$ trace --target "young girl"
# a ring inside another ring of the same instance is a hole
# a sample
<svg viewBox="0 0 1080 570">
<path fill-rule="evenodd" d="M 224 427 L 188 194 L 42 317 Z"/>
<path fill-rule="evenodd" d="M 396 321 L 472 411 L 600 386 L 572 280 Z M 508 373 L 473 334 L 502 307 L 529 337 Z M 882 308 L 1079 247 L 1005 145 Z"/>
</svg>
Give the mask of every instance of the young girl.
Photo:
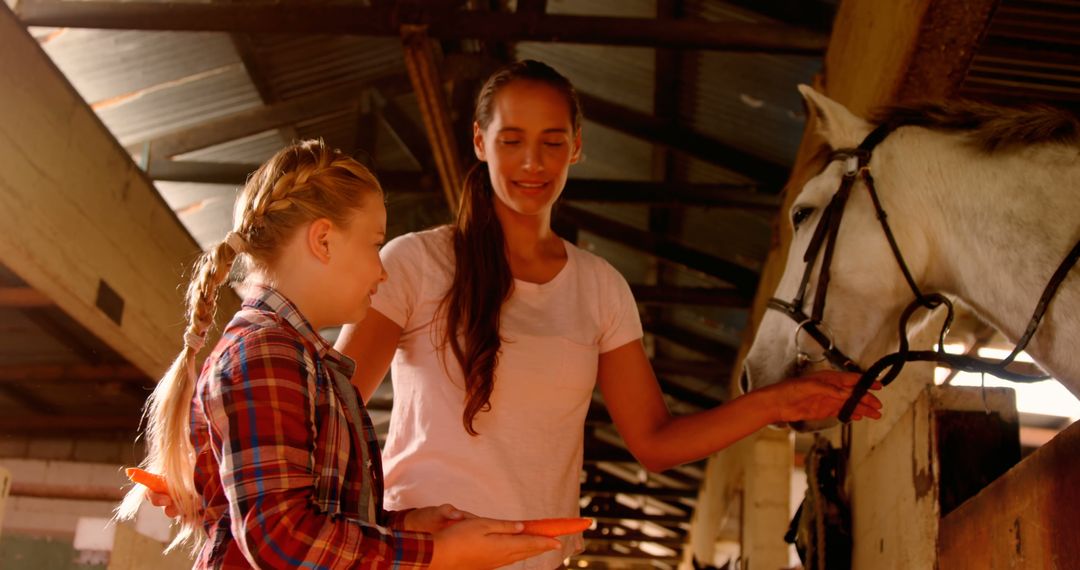
<svg viewBox="0 0 1080 570">
<path fill-rule="evenodd" d="M 181 531 L 173 545 L 192 537 L 200 546 L 196 568 L 492 568 L 559 547 L 554 539 L 519 535 L 521 523 L 475 518 L 448 505 L 397 512 L 383 510 L 381 462 L 372 424 L 350 379 L 356 365 L 318 336 L 319 328 L 362 320 L 380 283 L 387 278 L 378 254 L 385 235 L 386 214 L 378 181 L 362 165 L 317 141 L 306 141 L 282 150 L 253 174 L 236 203 L 233 232 L 199 259 L 188 292 L 188 322 L 182 351 L 149 400 L 145 468 L 167 477 L 170 501 L 180 518 Z M 195 380 L 194 361 L 214 316 L 218 290 L 239 258 L 246 262 L 248 295 Z M 127 496 L 117 516 L 132 518 L 145 492 L 138 485 Z M 440 487 L 437 477 L 427 482 L 433 488 Z"/>
<path fill-rule="evenodd" d="M 582 111 L 571 83 L 550 67 L 535 61 L 522 61 L 496 72 L 483 86 L 475 109 L 474 150 L 480 163 L 467 174 L 456 224 L 396 238 L 382 253 L 391 276 L 374 298 L 370 317 L 344 329 L 337 346 L 360 361 L 352 380 L 367 399 L 391 367 L 394 386 L 393 412 L 384 455 L 387 505 L 397 509 L 429 504 L 442 495 L 459 507 L 487 516 L 511 519 L 577 516 L 585 418 L 597 382 L 617 428 L 634 456 L 647 468 L 658 471 L 707 456 L 770 423 L 836 416 L 858 376 L 828 373 L 774 385 L 696 415 L 670 416 L 641 342 L 642 330 L 636 305 L 625 279 L 605 261 L 557 237 L 550 227 L 553 206 L 566 185 L 569 167 L 580 159 Z M 562 549 L 527 561 L 518 567 L 551 570 L 583 546 L 580 535 L 566 539 Z M 869 395 L 858 408 L 859 416 L 879 417 L 880 402 Z"/>
</svg>

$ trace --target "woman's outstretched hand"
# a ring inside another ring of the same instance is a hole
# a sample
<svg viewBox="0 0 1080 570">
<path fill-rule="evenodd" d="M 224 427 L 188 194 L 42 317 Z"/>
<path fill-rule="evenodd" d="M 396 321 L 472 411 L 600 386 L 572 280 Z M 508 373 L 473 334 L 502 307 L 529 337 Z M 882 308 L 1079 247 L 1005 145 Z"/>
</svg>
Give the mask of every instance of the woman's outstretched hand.
<svg viewBox="0 0 1080 570">
<path fill-rule="evenodd" d="M 786 380 L 762 389 L 769 394 L 777 422 L 809 421 L 836 418 L 851 394 L 860 377 L 858 374 L 833 371 L 821 371 L 805 376 Z M 860 401 L 853 413 L 852 420 L 858 420 L 864 418 L 880 419 L 882 404 L 878 398 L 868 393 Z M 876 382 L 871 388 L 876 390 L 882 387 Z"/>
</svg>

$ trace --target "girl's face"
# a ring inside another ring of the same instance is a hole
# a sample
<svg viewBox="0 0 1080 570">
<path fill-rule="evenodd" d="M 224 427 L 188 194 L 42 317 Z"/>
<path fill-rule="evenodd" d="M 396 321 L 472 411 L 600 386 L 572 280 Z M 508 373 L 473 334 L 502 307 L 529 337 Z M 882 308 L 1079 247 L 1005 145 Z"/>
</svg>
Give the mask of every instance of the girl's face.
<svg viewBox="0 0 1080 570">
<path fill-rule="evenodd" d="M 548 214 L 563 190 L 567 179 L 569 166 L 579 161 L 581 149 L 580 132 L 573 129 L 570 105 L 563 93 L 546 83 L 527 80 L 514 80 L 501 88 L 493 98 L 491 123 L 485 128 L 474 122 L 474 150 L 478 159 L 488 163 L 491 182 L 495 193 L 501 204 L 520 214 L 527 215 Z"/>
<path fill-rule="evenodd" d="M 362 208 L 354 212 L 348 229 L 334 231 L 330 250 L 332 254 L 329 261 L 333 284 L 332 290 L 341 309 L 339 321 L 344 322 L 358 322 L 364 318 L 371 303 L 371 298 L 380 283 L 386 280 L 387 276 L 380 259 L 379 251 L 385 240 L 387 213 L 380 195 L 373 194 L 366 198 Z"/>
</svg>

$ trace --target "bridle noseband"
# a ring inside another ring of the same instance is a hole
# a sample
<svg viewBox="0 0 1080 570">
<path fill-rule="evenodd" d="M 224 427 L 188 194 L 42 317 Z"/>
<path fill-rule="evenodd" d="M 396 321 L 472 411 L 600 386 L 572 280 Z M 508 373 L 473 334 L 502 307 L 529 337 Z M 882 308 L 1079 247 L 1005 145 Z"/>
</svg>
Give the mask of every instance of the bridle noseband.
<svg viewBox="0 0 1080 570">
<path fill-rule="evenodd" d="M 873 151 L 893 130 L 905 125 L 888 123 L 876 127 L 855 149 L 839 149 L 831 154 L 830 161 L 845 160 L 846 166 L 840 186 L 824 210 L 803 256 L 806 266 L 796 296 L 789 302 L 776 298 L 769 299 L 768 308 L 782 312 L 796 322 L 796 347 L 800 361 L 805 362 L 812 359 L 798 348 L 798 333 L 805 330 L 824 350 L 822 356 L 838 369 L 862 374 L 850 397 L 841 410 L 839 420 L 848 422 L 858 403 L 876 381 L 886 386 L 898 375 L 908 361 L 934 361 L 951 368 L 963 371 L 988 373 L 1011 381 L 1028 382 L 1043 380 L 1048 376 L 1028 376 L 1005 369 L 1029 343 L 1059 286 L 1080 256 L 1080 241 L 1076 244 L 1057 269 L 1044 290 L 1024 334 L 1010 354 L 999 362 L 966 355 L 949 354 L 944 351 L 944 338 L 954 318 L 954 308 L 948 298 L 938 293 L 925 294 L 920 290 L 903 258 L 878 197 L 869 165 Z M 881 358 L 865 371 L 835 345 L 822 320 L 831 273 L 831 264 L 839 228 L 847 200 L 856 182 L 862 179 L 891 250 L 915 298 L 902 313 L 899 324 L 899 350 Z M 907 335 L 908 321 L 918 308 L 934 309 L 943 305 L 948 309 L 935 351 L 910 351 Z M 805 300 L 811 275 L 819 255 L 822 259 L 811 315 L 804 313 Z"/>
</svg>

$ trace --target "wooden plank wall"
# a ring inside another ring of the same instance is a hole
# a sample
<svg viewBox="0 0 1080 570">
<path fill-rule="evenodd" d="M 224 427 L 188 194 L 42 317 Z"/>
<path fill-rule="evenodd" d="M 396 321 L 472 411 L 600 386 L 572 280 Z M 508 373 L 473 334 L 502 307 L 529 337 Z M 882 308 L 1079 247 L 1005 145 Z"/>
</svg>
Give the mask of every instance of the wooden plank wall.
<svg viewBox="0 0 1080 570">
<path fill-rule="evenodd" d="M 1050 569 L 1076 568 L 1080 561 L 1080 530 L 1076 527 L 1080 514 L 1080 485 L 1077 480 L 1080 469 L 1080 422 L 1076 422 L 943 519 L 940 527 L 938 568 L 953 570 Z"/>
</svg>

